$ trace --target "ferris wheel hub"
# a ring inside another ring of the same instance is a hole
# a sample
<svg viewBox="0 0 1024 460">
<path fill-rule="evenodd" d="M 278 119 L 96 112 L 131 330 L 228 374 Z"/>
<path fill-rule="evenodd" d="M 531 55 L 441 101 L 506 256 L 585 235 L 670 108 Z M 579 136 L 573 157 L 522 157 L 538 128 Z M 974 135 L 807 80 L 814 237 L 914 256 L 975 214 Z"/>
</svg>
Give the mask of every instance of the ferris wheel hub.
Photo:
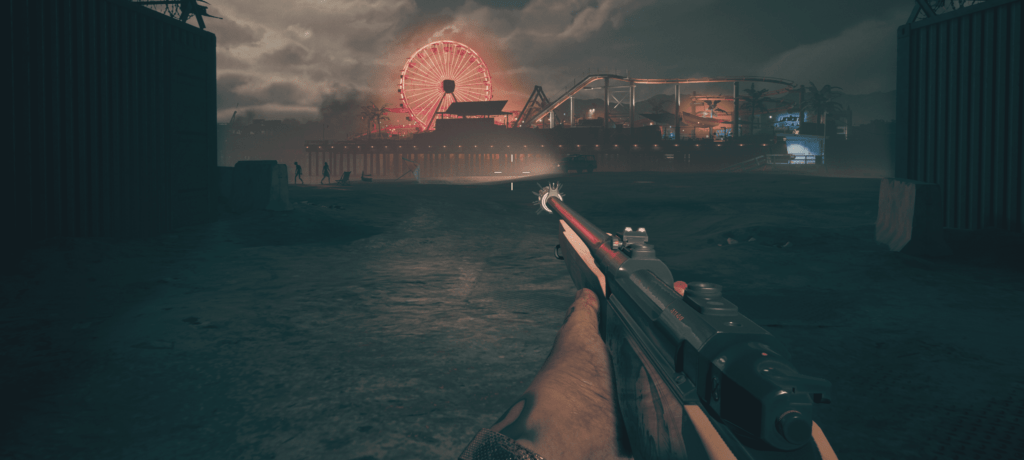
<svg viewBox="0 0 1024 460">
<path fill-rule="evenodd" d="M 453 80 L 445 79 L 447 80 L 443 80 L 442 85 L 443 91 L 446 93 L 454 93 L 456 85 L 455 86 L 456 82 Z"/>
</svg>

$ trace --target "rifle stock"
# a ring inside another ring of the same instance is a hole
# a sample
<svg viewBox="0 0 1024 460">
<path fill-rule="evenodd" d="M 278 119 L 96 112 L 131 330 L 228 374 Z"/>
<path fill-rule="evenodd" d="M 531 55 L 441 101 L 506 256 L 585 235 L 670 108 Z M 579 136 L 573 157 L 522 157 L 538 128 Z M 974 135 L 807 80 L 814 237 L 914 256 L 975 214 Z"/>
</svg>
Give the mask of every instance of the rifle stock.
<svg viewBox="0 0 1024 460">
<path fill-rule="evenodd" d="M 813 420 L 813 402 L 828 402 L 829 382 L 802 375 L 792 368 L 782 347 L 772 335 L 738 312 L 735 306 L 720 296 L 720 287 L 709 283 L 692 283 L 685 299 L 673 290 L 671 271 L 656 257 L 643 227 L 635 231 L 627 227 L 621 236 L 605 233 L 563 204 L 559 186 L 554 184 L 536 193 L 543 208 L 559 215 L 559 244 L 554 251 L 557 258 L 564 260 L 576 288 L 587 288 L 597 293 L 601 303 L 600 330 L 612 359 L 617 401 L 634 457 L 639 460 L 685 459 L 740 460 L 777 459 L 836 459 L 835 455 L 819 427 Z"/>
</svg>

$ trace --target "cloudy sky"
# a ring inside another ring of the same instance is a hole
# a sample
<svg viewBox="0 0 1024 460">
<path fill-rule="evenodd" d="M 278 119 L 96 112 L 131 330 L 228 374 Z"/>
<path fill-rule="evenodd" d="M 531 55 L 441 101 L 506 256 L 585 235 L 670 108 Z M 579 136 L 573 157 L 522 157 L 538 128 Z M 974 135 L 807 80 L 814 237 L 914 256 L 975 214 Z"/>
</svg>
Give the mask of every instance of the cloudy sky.
<svg viewBox="0 0 1024 460">
<path fill-rule="evenodd" d="M 469 45 L 482 56 L 494 78 L 495 100 L 509 99 L 508 109 L 520 109 L 534 85 L 541 85 L 552 99 L 589 72 L 613 72 L 651 78 L 689 78 L 713 76 L 765 76 L 839 86 L 852 95 L 895 90 L 896 28 L 907 20 L 914 3 L 910 0 L 792 0 L 785 2 L 749 0 L 209 0 L 211 14 L 225 19 L 207 19 L 207 29 L 217 35 L 219 121 L 226 122 L 234 110 L 253 110 L 259 118 L 314 120 L 329 101 L 374 102 L 398 106 L 398 77 L 407 57 L 419 47 L 438 39 L 453 39 Z M 731 92 L 730 85 L 684 87 L 704 93 Z M 672 90 L 668 87 L 646 88 L 643 97 Z"/>
</svg>

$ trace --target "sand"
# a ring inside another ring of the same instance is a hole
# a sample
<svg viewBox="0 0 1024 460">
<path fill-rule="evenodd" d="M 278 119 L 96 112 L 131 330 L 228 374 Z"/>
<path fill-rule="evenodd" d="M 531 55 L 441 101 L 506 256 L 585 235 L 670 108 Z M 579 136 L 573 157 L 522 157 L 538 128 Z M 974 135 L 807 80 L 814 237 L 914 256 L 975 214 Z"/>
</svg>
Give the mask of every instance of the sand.
<svg viewBox="0 0 1024 460">
<path fill-rule="evenodd" d="M 534 214 L 533 182 L 476 184 L 354 183 L 350 186 L 291 186 L 292 211 L 225 214 L 220 221 L 135 240 L 67 239 L 30 248 L 14 273 L 3 276 L 0 315 L 0 414 L 0 458 L 407 459 L 453 459 L 479 429 L 489 426 L 521 394 L 546 356 L 574 291 L 563 263 L 552 257 L 557 220 Z M 879 180 L 762 174 L 595 173 L 564 177 L 567 203 L 607 232 L 643 225 L 678 280 L 718 282 L 741 311 L 784 341 L 798 370 L 833 382 L 833 404 L 820 407 L 818 421 L 841 459 L 975 458 L 1010 458 L 1024 448 L 1019 434 L 1024 413 L 1024 371 L 1021 364 L 1024 291 L 1021 272 L 973 258 L 929 259 L 893 253 L 873 241 Z"/>
</svg>

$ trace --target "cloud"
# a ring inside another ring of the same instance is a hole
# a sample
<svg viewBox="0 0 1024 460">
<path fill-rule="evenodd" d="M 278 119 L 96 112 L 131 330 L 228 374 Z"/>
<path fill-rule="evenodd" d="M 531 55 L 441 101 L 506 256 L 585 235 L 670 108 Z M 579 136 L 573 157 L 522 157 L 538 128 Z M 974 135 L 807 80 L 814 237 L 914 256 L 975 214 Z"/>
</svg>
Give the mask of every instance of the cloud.
<svg viewBox="0 0 1024 460">
<path fill-rule="evenodd" d="M 265 102 L 272 103 L 294 104 L 297 105 L 303 102 L 303 94 L 298 85 L 292 82 L 274 82 L 263 89 L 260 99 Z"/>
<path fill-rule="evenodd" d="M 880 20 L 867 20 L 847 29 L 837 36 L 811 44 L 801 45 L 784 52 L 772 59 L 759 70 L 760 74 L 795 80 L 802 84 L 812 80 L 819 86 L 826 84 L 842 87 L 847 94 L 865 94 L 874 92 L 895 90 L 896 84 L 896 30 L 906 19 L 904 14 Z"/>
<path fill-rule="evenodd" d="M 626 15 L 635 10 L 653 3 L 653 1 L 621 0 L 601 0 L 594 5 L 593 2 L 573 2 L 579 4 L 588 4 L 573 14 L 572 22 L 557 36 L 561 38 L 568 38 L 578 41 L 582 41 L 609 23 L 615 28 L 620 28 Z M 533 2 L 549 7 L 555 2 Z"/>
<path fill-rule="evenodd" d="M 552 39 L 559 40 L 581 41 L 589 38 L 609 24 L 614 28 L 619 28 L 627 15 L 639 9 L 654 3 L 656 0 L 570 0 L 562 1 L 534 0 L 530 2 L 521 10 L 513 10 L 494 8 L 479 5 L 471 0 L 467 0 L 465 4 L 453 12 L 455 21 L 472 24 L 496 34 L 502 41 L 507 42 L 528 37 L 547 41 L 549 46 Z"/>
<path fill-rule="evenodd" d="M 259 64 L 273 68 L 292 68 L 310 63 L 311 54 L 307 49 L 300 45 L 294 43 L 290 43 L 278 49 L 264 53 L 259 58 Z"/>
<path fill-rule="evenodd" d="M 217 71 L 228 70 L 239 70 L 251 68 L 251 63 L 248 61 L 237 57 L 231 52 L 218 47 L 216 54 Z"/>
<path fill-rule="evenodd" d="M 220 76 L 231 75 L 218 83 L 218 99 L 222 114 L 237 104 L 248 106 L 257 112 L 286 113 L 315 117 L 322 98 L 336 91 L 337 82 L 343 82 L 363 95 L 376 83 L 373 78 L 382 60 L 381 53 L 402 29 L 416 18 L 417 10 L 413 0 L 297 0 L 286 2 L 275 0 L 219 0 L 211 8 L 211 14 L 226 18 L 222 21 L 212 20 L 210 30 L 218 35 L 217 59 Z M 246 83 L 234 85 L 244 75 Z"/>
<path fill-rule="evenodd" d="M 243 24 L 230 18 L 218 19 L 207 21 L 209 31 L 215 34 L 217 38 L 217 44 L 219 48 L 229 49 L 235 46 L 242 45 L 253 45 L 259 42 L 263 36 L 265 32 L 264 28 L 254 24 Z"/>
</svg>

